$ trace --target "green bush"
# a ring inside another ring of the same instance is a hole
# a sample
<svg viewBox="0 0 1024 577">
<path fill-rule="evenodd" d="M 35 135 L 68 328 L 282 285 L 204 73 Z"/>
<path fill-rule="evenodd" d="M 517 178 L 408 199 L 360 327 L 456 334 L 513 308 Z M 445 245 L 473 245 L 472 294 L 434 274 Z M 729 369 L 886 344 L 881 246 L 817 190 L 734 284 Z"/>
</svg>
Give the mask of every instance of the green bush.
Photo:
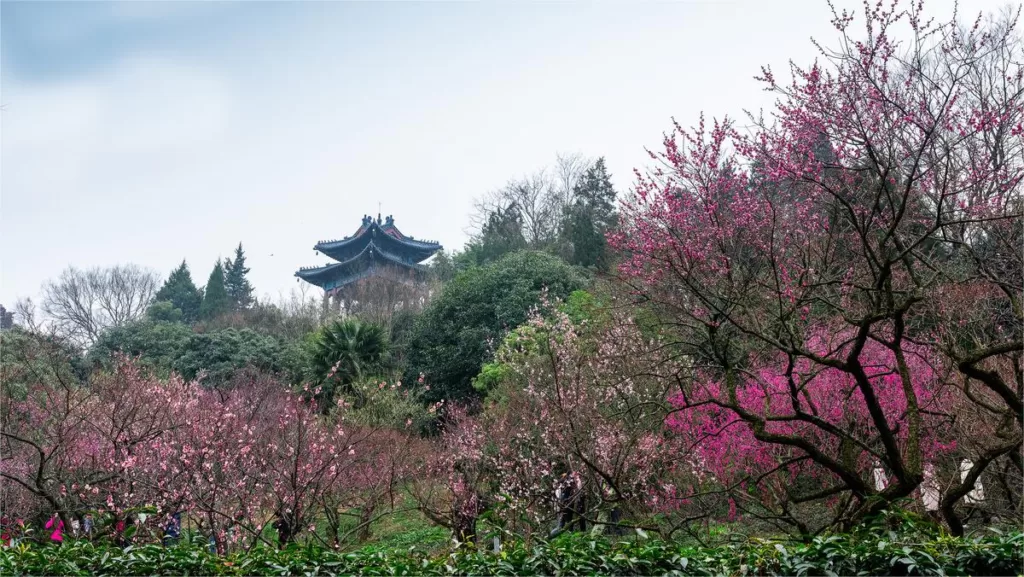
<svg viewBox="0 0 1024 577">
<path fill-rule="evenodd" d="M 854 535 L 819 537 L 808 543 L 773 540 L 756 540 L 740 544 L 703 548 L 645 539 L 613 543 L 580 535 L 567 535 L 550 542 L 527 546 L 521 543 L 506 544 L 500 554 L 482 553 L 466 548 L 439 555 L 411 549 L 393 552 L 375 546 L 347 554 L 310 547 L 279 550 L 263 547 L 219 557 L 198 543 L 167 547 L 148 545 L 123 549 L 84 542 L 70 542 L 60 546 L 21 545 L 0 551 L 0 575 L 64 574 L 69 575 L 117 574 L 234 575 L 358 574 L 375 575 L 571 575 L 582 574 L 663 575 L 1018 575 L 1024 562 L 1024 534 L 1017 532 L 970 538 L 939 536 L 922 540 L 920 532 L 897 535 L 882 530 Z"/>
<path fill-rule="evenodd" d="M 427 401 L 450 400 L 464 400 L 479 397 L 481 391 L 473 388 L 472 381 L 480 372 L 481 366 L 491 360 L 494 347 L 498 347 L 507 334 L 527 320 L 530 310 L 539 304 L 545 291 L 550 300 L 564 299 L 574 291 L 583 288 L 589 281 L 585 271 L 569 265 L 557 257 L 539 252 L 521 251 L 504 256 L 496 262 L 464 271 L 447 284 L 439 296 L 434 299 L 417 319 L 409 341 L 405 380 L 413 383 L 422 372 L 431 388 L 426 397 Z"/>
</svg>

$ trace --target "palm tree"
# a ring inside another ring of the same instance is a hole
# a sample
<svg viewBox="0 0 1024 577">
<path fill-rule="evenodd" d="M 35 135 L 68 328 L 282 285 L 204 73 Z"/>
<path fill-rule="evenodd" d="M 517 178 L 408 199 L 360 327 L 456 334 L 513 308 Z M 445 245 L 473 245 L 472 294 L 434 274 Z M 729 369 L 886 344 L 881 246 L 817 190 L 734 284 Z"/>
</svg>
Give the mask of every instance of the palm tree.
<svg viewBox="0 0 1024 577">
<path fill-rule="evenodd" d="M 334 404 L 334 396 L 337 389 L 351 394 L 355 391 L 351 384 L 361 379 L 372 375 L 382 367 L 387 350 L 387 340 L 383 329 L 378 325 L 362 322 L 356 318 L 337 320 L 321 328 L 311 342 L 309 376 L 312 381 L 321 387 L 321 391 L 317 398 L 325 412 Z M 361 399 L 357 398 L 355 404 L 360 405 Z"/>
</svg>

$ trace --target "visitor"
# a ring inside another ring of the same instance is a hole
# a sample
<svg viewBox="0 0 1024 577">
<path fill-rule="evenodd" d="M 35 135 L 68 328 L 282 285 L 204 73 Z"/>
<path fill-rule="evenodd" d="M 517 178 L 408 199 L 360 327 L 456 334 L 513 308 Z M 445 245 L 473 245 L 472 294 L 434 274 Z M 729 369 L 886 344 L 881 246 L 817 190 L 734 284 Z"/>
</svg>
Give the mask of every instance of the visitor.
<svg viewBox="0 0 1024 577">
<path fill-rule="evenodd" d="M 93 518 L 91 513 L 85 515 L 83 524 L 83 528 L 84 534 L 87 539 L 92 537 L 91 536 L 93 528 Z"/>
<path fill-rule="evenodd" d="M 236 542 L 240 537 L 240 530 L 243 519 L 244 521 L 244 516 L 241 512 L 234 516 L 229 524 L 225 533 L 225 543 L 224 548 L 226 552 L 228 546 Z"/>
<path fill-rule="evenodd" d="M 57 513 L 55 512 L 45 525 L 46 530 L 53 530 L 50 536 L 51 543 L 59 544 L 63 542 L 63 536 L 64 524 Z"/>
<path fill-rule="evenodd" d="M 181 527 L 181 512 L 176 512 L 169 516 L 163 527 L 164 532 L 163 539 L 164 547 L 176 544 L 179 540 Z"/>
<path fill-rule="evenodd" d="M 602 491 L 602 496 L 604 503 L 611 503 L 611 509 L 609 510 L 602 508 L 598 513 L 597 519 L 591 532 L 592 535 L 597 536 L 604 534 L 619 536 L 623 533 L 622 528 L 619 524 L 621 517 L 621 510 L 618 505 L 618 500 L 615 492 L 608 483 L 603 480 L 600 483 Z"/>
<path fill-rule="evenodd" d="M 78 538 L 80 529 L 80 521 L 76 518 L 71 519 L 71 529 L 73 538 Z"/>
<path fill-rule="evenodd" d="M 556 483 L 555 488 L 555 498 L 559 510 L 558 523 L 550 536 L 554 536 L 565 530 L 571 530 L 574 520 L 579 531 L 586 531 L 585 508 L 585 503 L 582 480 L 577 473 L 563 472 Z"/>
<path fill-rule="evenodd" d="M 131 537 L 128 533 L 129 528 L 134 525 L 134 519 L 131 515 L 127 515 L 124 519 L 118 519 L 115 525 L 115 543 L 120 547 L 127 547 L 131 542 Z"/>
<path fill-rule="evenodd" d="M 7 547 L 12 546 L 13 538 L 12 528 L 8 517 L 0 517 L 0 546 Z"/>
<path fill-rule="evenodd" d="M 554 494 L 557 511 L 557 522 L 556 526 L 551 532 L 550 536 L 555 537 L 571 519 L 571 511 L 569 507 L 568 488 L 568 477 L 566 472 L 562 472 L 555 481 L 554 489 Z"/>
<path fill-rule="evenodd" d="M 576 519 L 576 526 L 578 531 L 585 532 L 587 528 L 586 523 L 586 495 L 584 491 L 583 482 L 579 474 L 574 472 L 571 475 L 572 482 L 570 486 L 572 493 L 570 502 L 573 513 Z"/>
<path fill-rule="evenodd" d="M 283 549 L 287 545 L 291 538 L 292 527 L 287 517 L 288 517 L 287 512 L 280 509 L 276 512 L 277 519 L 272 526 L 278 531 L 279 548 Z"/>
</svg>

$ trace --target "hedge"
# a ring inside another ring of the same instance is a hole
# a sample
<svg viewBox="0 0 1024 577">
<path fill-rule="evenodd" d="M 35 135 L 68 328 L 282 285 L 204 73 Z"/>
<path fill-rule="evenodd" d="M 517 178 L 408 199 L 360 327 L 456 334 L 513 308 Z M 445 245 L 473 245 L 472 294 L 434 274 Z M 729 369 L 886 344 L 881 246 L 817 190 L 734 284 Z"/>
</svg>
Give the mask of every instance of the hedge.
<svg viewBox="0 0 1024 577">
<path fill-rule="evenodd" d="M 836 535 L 816 538 L 807 543 L 775 540 L 758 540 L 716 547 L 696 547 L 650 539 L 613 543 L 583 535 L 571 535 L 531 546 L 508 542 L 498 555 L 461 548 L 444 555 L 417 551 L 387 551 L 368 548 L 347 554 L 311 547 L 278 550 L 260 546 L 249 552 L 217 556 L 198 543 L 173 546 L 146 545 L 121 549 L 108 544 L 69 542 L 59 546 L 26 544 L 0 550 L 0 575 L 97 575 L 322 575 L 345 574 L 382 575 L 581 575 L 604 574 L 629 575 L 1019 575 L 1024 564 L 1024 534 L 1017 530 L 1007 533 L 990 532 L 984 536 L 963 538 L 935 535 L 927 539 L 881 531 L 872 536 Z"/>
</svg>

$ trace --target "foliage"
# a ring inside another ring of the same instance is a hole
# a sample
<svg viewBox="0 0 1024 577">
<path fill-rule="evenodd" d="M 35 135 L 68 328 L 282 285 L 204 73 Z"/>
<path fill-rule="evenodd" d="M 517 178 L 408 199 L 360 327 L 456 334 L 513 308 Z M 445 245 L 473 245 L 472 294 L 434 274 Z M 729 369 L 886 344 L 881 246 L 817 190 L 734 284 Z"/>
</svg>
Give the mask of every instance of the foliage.
<svg viewBox="0 0 1024 577">
<path fill-rule="evenodd" d="M 140 362 L 163 376 L 168 376 L 181 356 L 189 353 L 188 349 L 193 335 L 192 329 L 181 323 L 147 319 L 104 331 L 97 342 L 89 351 L 88 358 L 92 363 L 109 366 L 114 359 L 115 353 L 120 352 L 131 357 L 139 357 Z M 161 305 L 171 304 L 165 301 L 157 303 L 150 307 L 150 312 L 161 310 Z"/>
<path fill-rule="evenodd" d="M 116 360 L 115 352 L 138 358 L 140 363 L 166 378 L 173 370 L 189 381 L 202 375 L 205 385 L 218 386 L 230 380 L 238 371 L 250 367 L 264 371 L 284 374 L 289 382 L 298 383 L 304 378 L 308 354 L 301 343 L 262 334 L 247 328 L 239 329 L 229 328 L 199 334 L 185 324 L 147 319 L 103 332 L 98 342 L 90 350 L 87 357 L 92 364 L 112 367 Z"/>
<path fill-rule="evenodd" d="M 14 324 L 13 317 L 13 312 L 9 311 L 2 305 L 0 305 L 0 330 L 5 330 L 13 328 Z"/>
<path fill-rule="evenodd" d="M 191 333 L 181 346 L 170 366 L 187 380 L 195 379 L 203 375 L 203 383 L 209 386 L 216 386 L 226 382 L 238 371 L 247 367 L 253 367 L 263 372 L 286 373 L 292 378 L 301 373 L 301 358 L 293 354 L 295 349 L 287 346 L 281 340 L 246 329 L 237 330 L 230 328 L 209 333 Z"/>
<path fill-rule="evenodd" d="M 455 255 L 450 251 L 446 251 L 442 249 L 435 254 L 428 264 L 432 277 L 436 280 L 442 283 L 450 281 L 455 275 L 457 271 L 456 264 L 454 259 Z"/>
<path fill-rule="evenodd" d="M 578 290 L 572 292 L 559 306 L 559 310 L 565 313 L 574 324 L 580 326 L 587 324 L 595 324 L 599 326 L 603 326 L 612 320 L 608 317 L 609 308 L 606 296 L 600 293 L 583 290 Z"/>
<path fill-rule="evenodd" d="M 530 309 L 540 303 L 541 293 L 546 290 L 551 298 L 564 298 L 573 291 L 581 288 L 588 282 L 584 274 L 555 257 L 543 253 L 524 251 L 511 254 L 492 264 L 464 271 L 444 287 L 441 294 L 430 303 L 416 322 L 408 354 L 407 382 L 414 381 L 422 372 L 432 387 L 427 400 L 448 399 L 463 399 L 474 396 L 471 380 L 479 373 L 481 365 L 490 359 L 492 349 L 506 332 L 522 324 L 526 319 Z"/>
<path fill-rule="evenodd" d="M 612 246 L 630 256 L 619 268 L 635 295 L 669 327 L 693 368 L 679 398 L 678 430 L 687 429 L 718 460 L 713 442 L 739 448 L 747 438 L 763 462 L 747 468 L 753 487 L 733 486 L 738 501 L 748 489 L 765 498 L 765 517 L 807 532 L 801 503 L 827 503 L 835 514 L 824 521 L 847 526 L 918 489 L 936 445 L 956 433 L 958 457 L 971 460 L 970 473 L 944 490 L 940 510 L 952 532 L 963 532 L 958 505 L 990 463 L 1011 460 L 1019 475 L 1024 413 L 1024 375 L 1017 358 L 1024 349 L 1020 238 L 1023 168 L 1024 74 L 1015 19 L 976 23 L 971 28 L 926 17 L 920 4 L 865 5 L 863 38 L 853 37 L 851 13 L 836 13 L 833 23 L 842 35 L 841 45 L 805 68 L 792 63 L 792 82 L 782 83 L 765 67 L 759 79 L 779 97 L 773 113 L 750 118 L 750 131 L 741 131 L 728 119 L 688 130 L 677 124 L 658 155 L 665 166 L 638 176 L 635 194 L 622 206 L 621 229 L 608 237 Z M 825 472 L 814 486 L 801 486 L 795 473 L 809 467 Z M 873 483 L 867 470 L 876 459 L 885 483 Z"/>
<path fill-rule="evenodd" d="M 491 402 L 501 402 L 504 400 L 501 396 L 500 392 L 497 392 L 498 387 L 507 380 L 510 375 L 510 370 L 506 364 L 498 361 L 492 361 L 486 363 L 482 366 L 478 375 L 474 377 L 471 383 L 474 390 L 478 392 L 481 396 L 487 396 Z M 519 340 L 523 337 L 520 335 L 521 329 L 516 329 L 506 339 L 506 343 L 510 339 Z"/>
<path fill-rule="evenodd" d="M 245 257 L 241 242 L 236 249 L 234 259 L 225 259 L 224 268 L 224 287 L 231 305 L 231 310 L 246 310 L 254 304 L 253 289 L 245 275 L 251 270 L 245 266 Z"/>
<path fill-rule="evenodd" d="M 260 546 L 246 553 L 218 556 L 209 552 L 201 543 L 167 547 L 152 545 L 120 548 L 78 541 L 59 547 L 21 546 L 0 550 L 0 573 L 16 575 L 53 574 L 80 575 L 107 574 L 200 575 L 326 575 L 349 574 L 382 575 L 562 575 L 601 574 L 636 575 L 817 575 L 1016 575 L 1023 561 L 1022 533 L 995 534 L 963 539 L 935 536 L 923 539 L 919 536 L 885 532 L 877 535 L 841 535 L 818 538 L 809 543 L 763 540 L 717 547 L 696 547 L 645 539 L 615 542 L 572 535 L 532 545 L 521 542 L 505 543 L 499 555 L 460 548 L 449 554 L 431 555 L 414 546 L 405 551 L 386 551 L 370 547 L 347 554 L 314 547 L 277 550 Z"/>
<path fill-rule="evenodd" d="M 201 319 L 208 320 L 213 319 L 231 310 L 232 306 L 232 302 L 226 291 L 224 270 L 221 262 L 218 260 L 210 275 L 207 283 L 204 289 L 203 299 L 200 308 L 199 315 Z"/>
<path fill-rule="evenodd" d="M 350 386 L 353 382 L 376 374 L 383 366 L 388 344 L 384 331 L 380 326 L 363 322 L 354 318 L 333 321 L 314 334 L 309 345 L 309 377 L 318 387 L 320 391 L 318 398 L 323 406 L 332 406 L 336 391 L 354 395 L 359 392 Z M 356 402 L 357 408 L 362 406 L 363 400 L 357 397 Z"/>
<path fill-rule="evenodd" d="M 389 324 L 388 371 L 401 374 L 407 364 L 408 353 L 416 320 L 422 312 L 404 307 L 394 313 Z"/>
<path fill-rule="evenodd" d="M 83 359 L 75 346 L 57 336 L 33 333 L 16 326 L 0 333 L 0 385 L 4 399 L 11 398 L 23 399 L 31 383 L 42 380 L 75 384 L 84 382 L 89 372 L 89 363 Z"/>
<path fill-rule="evenodd" d="M 498 206 L 489 214 L 483 225 L 478 239 L 466 246 L 463 258 L 468 259 L 476 266 L 480 266 L 496 261 L 506 254 L 526 248 L 527 244 L 522 232 L 523 226 L 522 217 L 518 206 L 513 202 L 505 206 Z"/>
<path fill-rule="evenodd" d="M 357 379 L 350 383 L 344 396 L 346 402 L 353 407 L 349 414 L 352 422 L 378 428 L 413 431 L 423 433 L 430 431 L 435 418 L 434 412 L 430 411 L 422 399 L 424 389 L 420 386 L 403 384 L 400 380 L 390 383 L 382 379 Z"/>
<path fill-rule="evenodd" d="M 615 203 L 616 193 L 611 183 L 610 175 L 607 171 L 603 156 L 588 168 L 574 188 L 574 203 L 567 207 L 563 225 L 565 229 L 564 233 L 572 248 L 570 263 L 582 266 L 606 269 L 610 263 L 605 235 L 613 230 L 617 223 L 617 217 Z"/>
<path fill-rule="evenodd" d="M 165 301 L 170 303 L 182 312 L 184 322 L 191 323 L 198 320 L 203 297 L 202 293 L 193 282 L 187 263 L 184 259 L 180 266 L 171 272 L 167 280 L 154 296 L 156 302 Z"/>
<path fill-rule="evenodd" d="M 156 301 L 147 309 L 145 319 L 156 322 L 181 323 L 184 319 L 184 315 L 181 309 L 175 307 L 173 303 L 169 301 Z"/>
</svg>

